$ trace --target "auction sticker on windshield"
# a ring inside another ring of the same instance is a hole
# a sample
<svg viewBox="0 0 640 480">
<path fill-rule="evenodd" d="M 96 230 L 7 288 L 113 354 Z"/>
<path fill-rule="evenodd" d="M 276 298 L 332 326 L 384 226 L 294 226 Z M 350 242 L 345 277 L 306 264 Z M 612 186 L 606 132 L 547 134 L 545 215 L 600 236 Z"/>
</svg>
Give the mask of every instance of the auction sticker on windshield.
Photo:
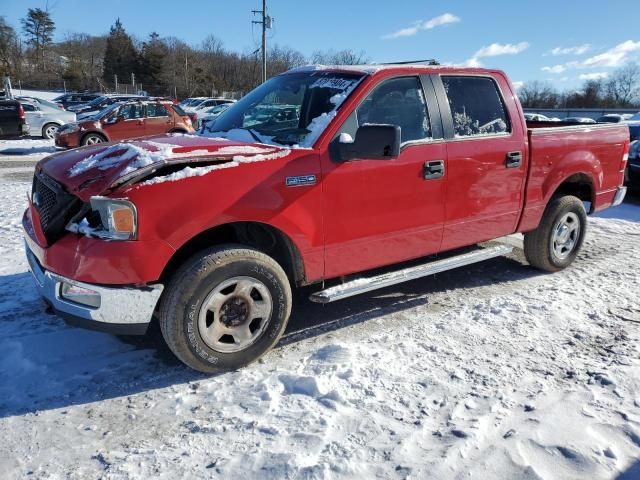
<svg viewBox="0 0 640 480">
<path fill-rule="evenodd" d="M 342 78 L 328 77 L 323 77 L 315 81 L 309 88 L 330 88 L 340 90 L 345 90 L 351 86 L 354 82 L 354 80 L 346 79 Z"/>
</svg>

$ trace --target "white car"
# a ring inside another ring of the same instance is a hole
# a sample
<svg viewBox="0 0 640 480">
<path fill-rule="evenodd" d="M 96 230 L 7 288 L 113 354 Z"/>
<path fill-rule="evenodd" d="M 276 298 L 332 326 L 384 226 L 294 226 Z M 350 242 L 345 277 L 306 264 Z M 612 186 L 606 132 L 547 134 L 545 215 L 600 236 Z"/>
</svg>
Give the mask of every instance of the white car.
<svg viewBox="0 0 640 480">
<path fill-rule="evenodd" d="M 225 103 L 216 106 L 207 108 L 202 112 L 198 112 L 198 116 L 199 126 L 203 127 L 209 122 L 215 119 L 232 105 L 232 103 Z"/>
<path fill-rule="evenodd" d="M 525 113 L 524 115 L 526 120 L 529 121 L 541 121 L 539 122 L 546 121 L 552 121 L 546 116 L 541 114 L 533 113 Z"/>
<path fill-rule="evenodd" d="M 200 99 L 194 101 L 188 105 L 182 105 L 183 109 L 190 112 L 196 112 L 200 113 L 201 110 L 212 107 L 224 104 L 230 104 L 235 102 L 235 100 L 228 99 L 222 98 L 208 98 Z"/>
<path fill-rule="evenodd" d="M 30 128 L 31 135 L 36 136 L 41 136 L 47 139 L 53 139 L 55 134 L 60 126 L 76 121 L 76 114 L 65 110 L 50 102 L 35 98 L 27 97 L 19 97 L 18 100 L 21 104 L 25 112 L 25 116 Z"/>
</svg>

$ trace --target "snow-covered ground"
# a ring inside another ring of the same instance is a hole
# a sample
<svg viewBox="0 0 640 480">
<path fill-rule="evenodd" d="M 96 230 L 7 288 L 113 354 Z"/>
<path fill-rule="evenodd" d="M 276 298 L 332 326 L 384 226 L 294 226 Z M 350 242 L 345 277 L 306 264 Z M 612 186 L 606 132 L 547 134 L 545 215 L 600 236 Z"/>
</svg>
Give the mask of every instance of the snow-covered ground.
<svg viewBox="0 0 640 480">
<path fill-rule="evenodd" d="M 175 361 L 155 332 L 149 338 L 124 339 L 68 327 L 58 318 L 46 314 L 35 292 L 22 251 L 20 219 L 29 182 L 0 179 L 0 470 L 2 478 L 437 478 L 563 479 L 640 478 L 640 362 L 638 351 L 640 324 L 640 203 L 623 205 L 591 220 L 586 246 L 574 266 L 558 274 L 544 275 L 522 264 L 521 253 L 324 306 L 305 301 L 306 291 L 297 298 L 289 329 L 281 344 L 261 361 L 240 371 L 214 376 L 196 374 Z"/>
<path fill-rule="evenodd" d="M 20 89 L 14 86 L 13 91 L 14 96 L 29 96 L 43 99 L 44 100 L 52 100 L 65 93 L 62 91 L 44 91 L 40 90 Z"/>
</svg>

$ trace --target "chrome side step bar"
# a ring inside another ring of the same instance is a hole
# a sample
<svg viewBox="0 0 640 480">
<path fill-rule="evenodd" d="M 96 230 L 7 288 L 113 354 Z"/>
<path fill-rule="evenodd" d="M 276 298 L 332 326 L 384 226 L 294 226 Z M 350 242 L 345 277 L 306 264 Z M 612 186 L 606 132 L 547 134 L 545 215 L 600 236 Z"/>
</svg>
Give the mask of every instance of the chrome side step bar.
<svg viewBox="0 0 640 480">
<path fill-rule="evenodd" d="M 514 247 L 510 245 L 500 244 L 452 257 L 372 277 L 356 279 L 315 293 L 310 296 L 310 300 L 317 303 L 328 303 L 389 286 L 412 280 L 486 260 L 510 253 Z"/>
</svg>

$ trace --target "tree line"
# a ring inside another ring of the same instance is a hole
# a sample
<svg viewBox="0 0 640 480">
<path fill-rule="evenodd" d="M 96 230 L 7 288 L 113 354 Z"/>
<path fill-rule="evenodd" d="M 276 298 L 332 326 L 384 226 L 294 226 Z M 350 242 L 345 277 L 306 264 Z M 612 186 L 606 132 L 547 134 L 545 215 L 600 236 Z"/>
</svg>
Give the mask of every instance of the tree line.
<svg viewBox="0 0 640 480">
<path fill-rule="evenodd" d="M 211 35 L 198 45 L 190 45 L 176 37 L 161 37 L 154 31 L 141 41 L 128 33 L 119 18 L 115 20 L 107 35 L 91 35 L 84 33 L 68 33 L 63 40 L 54 42 L 55 22 L 47 10 L 29 8 L 19 30 L 8 24 L 4 17 L 0 16 L 0 76 L 9 76 L 15 82 L 20 79 L 22 87 L 37 88 L 61 88 L 64 84 L 67 90 L 116 91 L 116 85 L 135 84 L 136 90 L 144 90 L 153 95 L 168 95 L 183 98 L 191 96 L 221 94 L 226 91 L 241 94 L 250 90 L 260 83 L 261 67 L 258 51 L 240 53 L 225 48 L 221 40 Z M 291 68 L 310 63 L 343 64 L 367 63 L 366 53 L 351 50 L 333 51 L 316 51 L 308 58 L 300 52 L 287 46 L 274 45 L 268 51 L 268 76 L 276 75 Z"/>
<path fill-rule="evenodd" d="M 640 108 L 640 67 L 637 63 L 631 62 L 616 70 L 609 78 L 587 79 L 579 90 L 561 92 L 557 90 L 548 82 L 535 81 L 524 85 L 517 93 L 524 108 Z"/>
</svg>

